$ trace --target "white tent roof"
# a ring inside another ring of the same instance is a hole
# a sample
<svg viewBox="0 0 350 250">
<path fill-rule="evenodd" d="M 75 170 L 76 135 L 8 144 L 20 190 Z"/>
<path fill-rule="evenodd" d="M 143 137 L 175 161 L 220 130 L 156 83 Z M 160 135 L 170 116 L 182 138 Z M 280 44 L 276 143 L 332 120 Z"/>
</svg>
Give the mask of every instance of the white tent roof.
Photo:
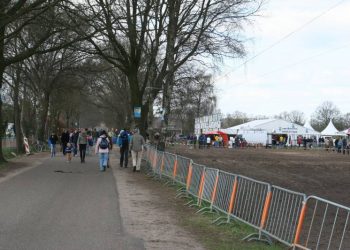
<svg viewBox="0 0 350 250">
<path fill-rule="evenodd" d="M 227 128 L 225 129 L 221 129 L 219 130 L 227 134 L 237 134 L 238 132 L 238 130 L 236 129 Z"/>
<path fill-rule="evenodd" d="M 340 132 L 348 135 L 350 135 L 350 128 L 346 129 Z"/>
<path fill-rule="evenodd" d="M 305 134 L 312 135 L 319 135 L 319 133 L 312 129 L 301 126 L 294 123 L 283 120 L 277 119 L 264 119 L 260 120 L 257 120 L 249 122 L 229 128 L 226 130 L 233 131 L 237 134 L 239 130 L 263 130 L 269 132 L 267 133 L 286 134 L 294 134 L 307 135 Z"/>
<path fill-rule="evenodd" d="M 321 133 L 323 136 L 336 136 L 343 135 L 346 133 L 339 132 L 335 127 L 332 121 L 332 118 L 327 126 Z"/>
<path fill-rule="evenodd" d="M 256 120 L 245 123 L 228 128 L 228 129 L 237 131 L 238 130 L 249 130 L 258 129 L 263 125 L 268 124 L 268 123 L 273 121 L 277 119 L 263 119 L 261 120 Z"/>
<path fill-rule="evenodd" d="M 309 121 L 307 120 L 304 125 L 304 127 L 314 131 L 316 131 L 311 125 Z"/>
</svg>

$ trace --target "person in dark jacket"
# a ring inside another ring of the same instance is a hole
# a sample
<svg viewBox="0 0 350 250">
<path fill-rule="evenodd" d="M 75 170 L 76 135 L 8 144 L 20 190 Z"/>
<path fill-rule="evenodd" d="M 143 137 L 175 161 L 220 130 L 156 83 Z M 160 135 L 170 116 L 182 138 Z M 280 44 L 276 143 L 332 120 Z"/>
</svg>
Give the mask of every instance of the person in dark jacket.
<svg viewBox="0 0 350 250">
<path fill-rule="evenodd" d="M 65 129 L 61 135 L 61 142 L 63 154 L 64 155 L 66 154 L 66 150 L 65 150 L 67 146 L 67 144 L 69 141 L 69 132 L 66 130 Z"/>
<path fill-rule="evenodd" d="M 348 143 L 346 138 L 345 136 L 342 140 L 342 144 L 343 154 L 345 154 L 347 147 Z"/>
<path fill-rule="evenodd" d="M 81 163 L 85 163 L 85 158 L 87 145 L 88 141 L 87 136 L 87 129 L 83 129 L 81 133 L 79 135 L 77 141 L 77 143 L 80 154 Z"/>
<path fill-rule="evenodd" d="M 78 145 L 77 145 L 80 132 L 81 131 L 79 131 L 76 129 L 73 134 L 72 137 L 72 143 L 74 148 L 73 153 L 74 158 L 77 154 L 78 150 Z"/>
<path fill-rule="evenodd" d="M 126 169 L 128 165 L 129 144 L 129 135 L 126 129 L 123 129 L 120 133 L 118 137 L 118 144 L 120 148 L 120 167 L 123 167 L 123 163 Z"/>
<path fill-rule="evenodd" d="M 56 134 L 54 133 L 53 132 L 49 138 L 49 142 L 51 150 L 51 157 L 55 157 L 56 151 L 56 144 L 58 140 L 58 138 Z"/>
</svg>

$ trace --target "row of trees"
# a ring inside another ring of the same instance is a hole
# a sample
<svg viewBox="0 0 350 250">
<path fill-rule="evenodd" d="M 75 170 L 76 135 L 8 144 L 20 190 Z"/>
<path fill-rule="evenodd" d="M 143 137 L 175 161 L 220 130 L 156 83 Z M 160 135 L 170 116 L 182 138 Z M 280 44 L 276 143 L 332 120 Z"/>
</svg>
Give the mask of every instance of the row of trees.
<svg viewBox="0 0 350 250">
<path fill-rule="evenodd" d="M 324 101 L 321 105 L 317 107 L 313 114 L 311 115 L 310 124 L 316 131 L 320 131 L 324 130 L 329 123 L 331 119 L 338 130 L 344 130 L 350 128 L 350 113 L 342 114 L 339 109 L 336 105 L 329 101 Z M 254 120 L 261 119 L 267 119 L 267 116 L 249 116 L 245 113 L 237 111 L 232 114 L 228 114 L 226 118 L 222 122 L 222 127 L 231 127 L 237 125 Z M 273 117 L 289 121 L 300 125 L 304 125 L 306 121 L 305 113 L 295 110 L 288 112 L 287 111 L 283 112 L 277 115 Z"/>
<path fill-rule="evenodd" d="M 92 104 L 106 111 L 108 117 L 119 126 L 132 123 L 144 132 L 154 101 L 161 97 L 165 127 L 167 127 L 170 111 L 184 121 L 191 115 L 184 116 L 188 107 L 198 114 L 206 114 L 215 104 L 210 77 L 202 73 L 203 66 L 210 66 L 208 58 L 220 59 L 224 56 L 236 57 L 245 55 L 239 35 L 243 23 L 260 8 L 260 0 L 242 0 L 238 1 L 224 0 L 196 0 L 192 1 L 182 0 L 167 1 L 159 0 L 120 0 L 112 1 L 90 0 L 80 1 L 58 0 L 48 1 L 44 0 L 16 1 L 5 0 L 0 2 L 0 87 L 2 96 L 11 95 L 11 100 L 0 98 L 0 124 L 4 125 L 3 101 L 12 105 L 17 137 L 17 145 L 22 145 L 22 134 L 28 135 L 32 133 L 40 140 L 45 140 L 45 134 L 53 127 L 60 126 L 60 118 L 64 115 L 66 124 L 61 126 L 70 126 L 73 116 L 75 121 L 81 119 L 82 111 Z M 141 119 L 134 119 L 132 115 L 134 107 L 141 107 Z M 4 160 L 0 143 L 0 161 Z M 1 138 L 5 129 L 3 125 L 0 131 Z"/>
</svg>

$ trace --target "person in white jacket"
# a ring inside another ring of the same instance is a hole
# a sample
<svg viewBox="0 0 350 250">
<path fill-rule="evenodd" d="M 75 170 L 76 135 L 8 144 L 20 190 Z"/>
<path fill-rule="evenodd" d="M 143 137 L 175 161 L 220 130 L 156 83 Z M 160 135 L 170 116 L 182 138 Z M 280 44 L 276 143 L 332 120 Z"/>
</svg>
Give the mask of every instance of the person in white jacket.
<svg viewBox="0 0 350 250">
<path fill-rule="evenodd" d="M 95 153 L 98 154 L 99 154 L 99 165 L 100 171 L 105 171 L 108 163 L 109 151 L 109 146 L 110 142 L 106 134 L 106 131 L 102 131 L 100 136 L 97 140 L 95 149 Z"/>
</svg>

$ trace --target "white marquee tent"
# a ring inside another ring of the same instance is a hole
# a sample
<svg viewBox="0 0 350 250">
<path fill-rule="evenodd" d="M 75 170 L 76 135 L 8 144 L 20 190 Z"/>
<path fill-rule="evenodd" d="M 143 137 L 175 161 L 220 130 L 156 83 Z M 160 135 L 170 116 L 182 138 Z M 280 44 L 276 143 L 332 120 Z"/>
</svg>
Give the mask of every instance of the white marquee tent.
<svg viewBox="0 0 350 250">
<path fill-rule="evenodd" d="M 302 126 L 304 127 L 316 132 L 317 132 L 311 125 L 309 121 L 306 121 L 304 125 Z"/>
<path fill-rule="evenodd" d="M 225 129 L 221 129 L 221 131 L 230 134 L 240 134 L 244 136 L 242 137 L 248 136 L 253 140 L 254 136 L 251 135 L 255 133 L 257 138 L 261 138 L 261 134 L 264 133 L 267 135 L 287 135 L 292 143 L 295 144 L 297 137 L 300 135 L 307 138 L 316 137 L 316 139 L 322 135 L 313 129 L 302 126 L 294 123 L 279 119 L 263 119 L 261 120 L 256 120 L 239 125 L 235 126 Z M 262 139 L 259 139 L 259 143 L 262 143 Z M 264 141 L 263 144 L 265 144 L 267 140 Z M 248 144 L 250 142 L 247 140 Z"/>
<path fill-rule="evenodd" d="M 347 134 L 342 131 L 340 133 L 335 127 L 333 123 L 332 118 L 327 126 L 321 133 L 322 136 L 344 136 Z"/>
<path fill-rule="evenodd" d="M 292 134 L 308 136 L 311 135 L 320 135 L 320 133 L 312 129 L 294 123 L 279 119 L 263 119 L 261 120 L 256 120 L 239 125 L 225 129 L 225 131 L 228 131 L 235 132 L 236 135 L 239 131 L 246 130 L 262 130 L 266 131 L 270 134 L 288 134 L 288 135 Z"/>
</svg>

